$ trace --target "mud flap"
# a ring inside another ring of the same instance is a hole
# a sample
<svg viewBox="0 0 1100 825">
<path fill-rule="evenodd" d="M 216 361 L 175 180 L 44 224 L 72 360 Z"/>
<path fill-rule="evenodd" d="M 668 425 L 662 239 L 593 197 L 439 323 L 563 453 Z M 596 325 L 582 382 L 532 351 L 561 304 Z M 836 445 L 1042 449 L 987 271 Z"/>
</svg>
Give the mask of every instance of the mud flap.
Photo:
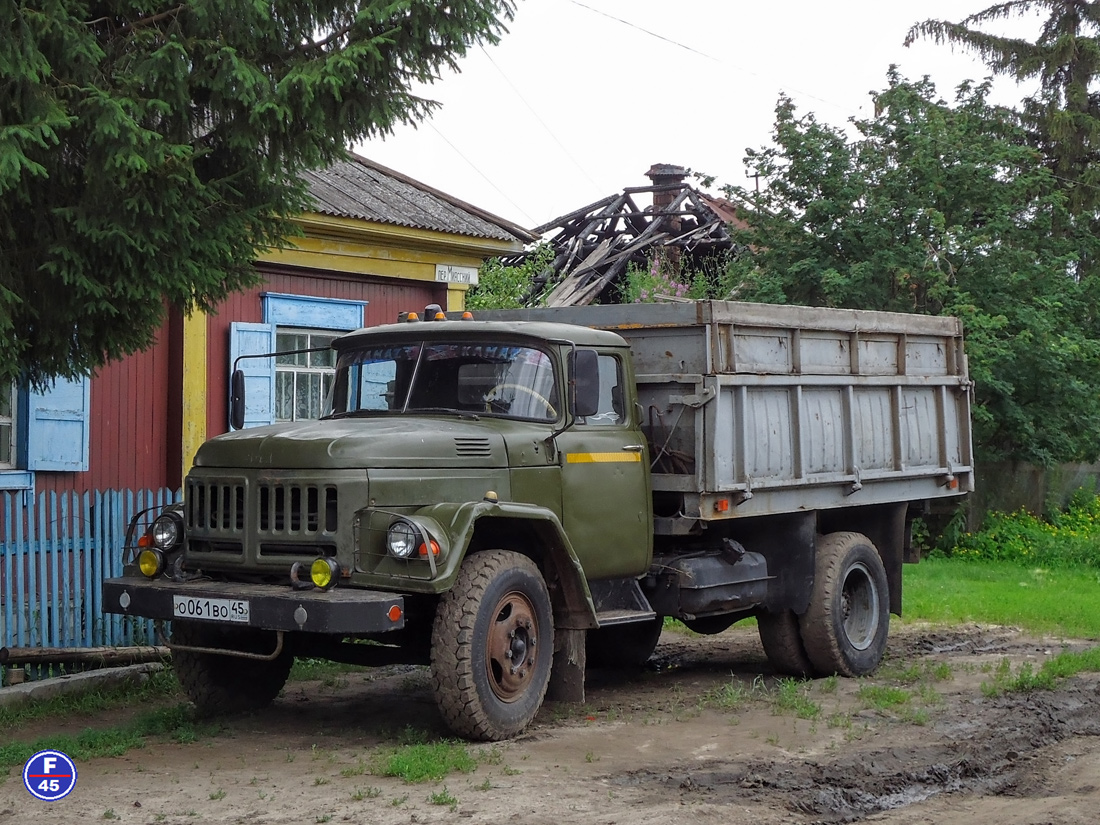
<svg viewBox="0 0 1100 825">
<path fill-rule="evenodd" d="M 586 630 L 579 630 L 556 628 L 555 633 L 555 648 L 550 680 L 547 688 L 546 699 L 550 701 L 581 703 L 585 702 L 584 681 L 586 662 Z"/>
</svg>

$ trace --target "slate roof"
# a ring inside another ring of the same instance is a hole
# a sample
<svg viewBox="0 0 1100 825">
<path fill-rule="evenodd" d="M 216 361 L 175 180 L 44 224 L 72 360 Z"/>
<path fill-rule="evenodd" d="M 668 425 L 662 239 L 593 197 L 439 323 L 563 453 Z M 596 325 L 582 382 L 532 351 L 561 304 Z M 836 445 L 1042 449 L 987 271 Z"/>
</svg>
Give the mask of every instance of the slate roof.
<svg viewBox="0 0 1100 825">
<path fill-rule="evenodd" d="M 411 228 L 509 242 L 527 243 L 538 239 L 532 233 L 516 224 L 494 215 L 395 171 L 360 156 L 352 155 L 351 160 L 339 162 L 325 169 L 305 172 L 306 179 L 318 213 L 340 217 L 358 219 Z"/>
</svg>

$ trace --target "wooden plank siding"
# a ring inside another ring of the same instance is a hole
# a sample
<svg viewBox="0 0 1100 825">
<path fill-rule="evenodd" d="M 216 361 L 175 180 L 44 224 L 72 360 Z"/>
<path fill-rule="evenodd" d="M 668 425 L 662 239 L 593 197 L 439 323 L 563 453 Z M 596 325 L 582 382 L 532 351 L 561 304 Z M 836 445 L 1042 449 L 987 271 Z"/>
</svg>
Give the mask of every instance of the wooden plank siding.
<svg viewBox="0 0 1100 825">
<path fill-rule="evenodd" d="M 263 321 L 261 294 L 266 292 L 363 301 L 368 301 L 365 325 L 370 326 L 394 322 L 401 310 L 421 310 L 428 303 L 446 304 L 447 284 L 347 274 L 329 271 L 316 271 L 260 264 L 267 283 L 256 289 L 234 295 L 218 306 L 217 313 L 207 317 L 207 438 L 211 437 L 228 431 L 229 338 L 231 322 L 259 322 Z"/>
<path fill-rule="evenodd" d="M 35 479 L 35 493 L 80 493 L 108 489 L 180 487 L 179 434 L 178 391 L 173 392 L 174 382 L 178 383 L 178 345 L 173 342 L 176 326 L 170 321 L 161 331 L 157 341 L 150 349 L 109 364 L 92 377 L 90 419 L 89 470 L 85 472 L 37 472 Z"/>
</svg>

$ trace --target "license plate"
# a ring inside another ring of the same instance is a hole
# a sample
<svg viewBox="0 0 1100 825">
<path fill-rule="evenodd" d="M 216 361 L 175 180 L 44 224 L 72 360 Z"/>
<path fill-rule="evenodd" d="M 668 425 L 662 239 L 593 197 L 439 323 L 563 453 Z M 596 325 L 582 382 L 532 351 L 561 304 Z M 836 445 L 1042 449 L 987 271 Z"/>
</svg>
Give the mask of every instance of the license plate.
<svg viewBox="0 0 1100 825">
<path fill-rule="evenodd" d="M 228 599 L 196 597 L 173 595 L 173 613 L 175 618 L 182 619 L 197 619 L 241 623 L 249 623 L 250 607 L 249 601 Z"/>
</svg>

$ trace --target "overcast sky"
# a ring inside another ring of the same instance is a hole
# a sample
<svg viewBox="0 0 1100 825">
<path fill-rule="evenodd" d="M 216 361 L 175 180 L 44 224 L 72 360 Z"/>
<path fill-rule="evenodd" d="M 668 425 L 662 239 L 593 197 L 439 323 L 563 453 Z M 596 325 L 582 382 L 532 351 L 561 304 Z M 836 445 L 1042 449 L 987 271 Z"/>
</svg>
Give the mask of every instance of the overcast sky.
<svg viewBox="0 0 1100 825">
<path fill-rule="evenodd" d="M 839 126 L 870 113 L 870 91 L 883 88 L 891 62 L 912 79 L 928 73 L 946 98 L 961 80 L 986 76 L 986 68 L 970 54 L 923 41 L 905 49 L 902 43 L 911 24 L 930 18 L 956 21 L 993 4 L 991 0 L 925 0 L 915 4 L 890 0 L 556 0 L 519 0 L 515 19 L 497 47 L 475 48 L 461 63 L 461 73 L 445 76 L 423 93 L 444 105 L 429 121 L 397 131 L 392 137 L 354 147 L 358 153 L 521 225 L 532 227 L 627 187 L 648 184 L 644 174 L 653 163 L 678 164 L 716 177 L 719 183 L 745 183 L 744 149 L 768 144 L 778 94 L 791 95 L 800 111 L 813 111 L 819 120 Z M 1020 95 L 1011 84 L 999 84 L 999 98 L 1013 103 Z M 1038 21 L 1016 29 L 1033 40 Z"/>
</svg>

